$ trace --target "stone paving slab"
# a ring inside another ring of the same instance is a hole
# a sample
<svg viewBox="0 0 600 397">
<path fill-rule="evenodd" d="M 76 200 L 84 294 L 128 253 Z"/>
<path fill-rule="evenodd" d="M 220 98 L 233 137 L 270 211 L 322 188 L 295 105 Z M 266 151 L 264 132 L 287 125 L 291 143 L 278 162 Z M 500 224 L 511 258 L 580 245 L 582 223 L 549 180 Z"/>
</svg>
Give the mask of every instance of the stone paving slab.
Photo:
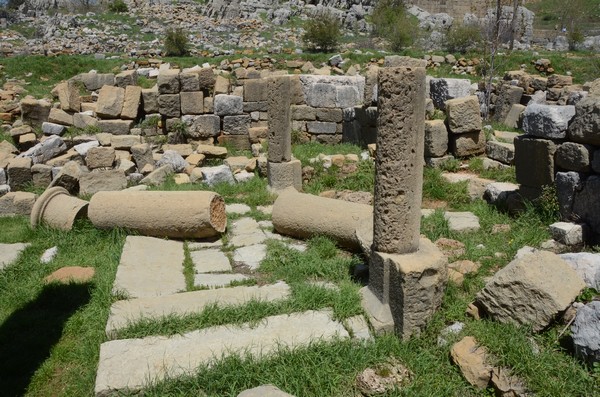
<svg viewBox="0 0 600 397">
<path fill-rule="evenodd" d="M 113 293 L 124 292 L 131 298 L 137 298 L 169 295 L 186 290 L 186 285 L 183 272 L 184 252 L 183 242 L 173 241 L 141 236 L 128 236 L 125 241 L 113 287 Z"/>
<path fill-rule="evenodd" d="M 238 248 L 234 251 L 233 258 L 234 261 L 243 263 L 251 269 L 254 270 L 258 269 L 262 260 L 264 260 L 267 254 L 267 246 L 264 244 L 257 244 Z"/>
<path fill-rule="evenodd" d="M 0 270 L 5 268 L 17 260 L 22 251 L 30 245 L 29 243 L 20 243 L 8 244 L 0 243 Z"/>
<path fill-rule="evenodd" d="M 368 324 L 363 315 L 358 315 L 353 317 L 346 319 L 347 328 L 352 332 L 354 339 L 361 340 L 372 340 L 373 336 L 371 335 Z"/>
<path fill-rule="evenodd" d="M 199 274 L 195 275 L 194 280 L 194 286 L 198 287 L 219 288 L 228 286 L 231 282 L 236 281 L 244 281 L 250 278 L 242 274 L 208 274 Z"/>
<path fill-rule="evenodd" d="M 232 245 L 238 247 L 259 244 L 263 243 L 267 238 L 267 237 L 260 227 L 257 221 L 251 218 L 240 218 L 232 223 L 231 238 L 229 242 Z"/>
<path fill-rule="evenodd" d="M 233 204 L 227 204 L 226 207 L 226 213 L 229 214 L 238 214 L 242 215 L 247 213 L 251 211 L 251 209 L 248 205 L 244 204 L 235 203 Z"/>
<path fill-rule="evenodd" d="M 260 287 L 256 286 L 246 286 L 186 292 L 162 297 L 140 298 L 115 302 L 111 307 L 109 318 L 106 327 L 106 335 L 110 338 L 114 337 L 115 331 L 124 327 L 128 324 L 144 318 L 158 318 L 171 314 L 183 315 L 201 313 L 205 307 L 217 303 L 219 307 L 244 304 L 252 300 L 268 301 L 269 302 L 290 297 L 290 288 L 284 281 L 274 284 Z"/>
<path fill-rule="evenodd" d="M 223 246 L 223 242 L 220 238 L 219 239 L 213 240 L 214 241 L 209 240 L 190 242 L 188 242 L 187 246 L 189 251 L 195 251 L 203 249 L 212 248 L 219 248 Z"/>
<path fill-rule="evenodd" d="M 323 310 L 274 316 L 264 319 L 259 326 L 252 327 L 247 324 L 239 326 L 219 326 L 168 337 L 164 336 L 155 336 L 138 339 L 115 340 L 101 344 L 100 355 L 95 387 L 96 396 L 108 395 L 112 390 L 139 389 L 149 382 L 160 381 L 167 376 L 174 377 L 194 373 L 199 366 L 212 364 L 215 359 L 234 353 L 244 353 L 262 357 L 276 353 L 279 347 L 295 348 L 307 345 L 318 340 L 331 341 L 337 338 L 348 338 L 349 334 L 341 324 L 332 319 L 332 310 Z"/>
<path fill-rule="evenodd" d="M 477 231 L 480 229 L 479 218 L 471 212 L 447 212 L 443 215 L 448 222 L 449 228 L 451 231 L 464 232 L 473 231 Z"/>
<path fill-rule="evenodd" d="M 227 272 L 232 270 L 228 257 L 219 249 L 206 249 L 199 251 L 191 251 L 190 253 L 191 259 L 194 265 L 195 273 L 223 272 Z"/>
</svg>

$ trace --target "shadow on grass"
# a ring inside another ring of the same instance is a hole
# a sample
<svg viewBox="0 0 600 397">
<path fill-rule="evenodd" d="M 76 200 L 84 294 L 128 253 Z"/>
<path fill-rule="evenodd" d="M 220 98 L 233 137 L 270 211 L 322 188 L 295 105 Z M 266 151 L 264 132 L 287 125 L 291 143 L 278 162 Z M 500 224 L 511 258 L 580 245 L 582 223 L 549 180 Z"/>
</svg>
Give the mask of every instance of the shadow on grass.
<svg viewBox="0 0 600 397">
<path fill-rule="evenodd" d="M 51 350 L 61 337 L 65 323 L 76 310 L 89 302 L 90 298 L 90 284 L 52 284 L 46 286 L 35 299 L 13 313 L 0 327 L 0 386 L 1 394 L 8 397 L 24 395 L 34 373 L 49 356 Z"/>
</svg>

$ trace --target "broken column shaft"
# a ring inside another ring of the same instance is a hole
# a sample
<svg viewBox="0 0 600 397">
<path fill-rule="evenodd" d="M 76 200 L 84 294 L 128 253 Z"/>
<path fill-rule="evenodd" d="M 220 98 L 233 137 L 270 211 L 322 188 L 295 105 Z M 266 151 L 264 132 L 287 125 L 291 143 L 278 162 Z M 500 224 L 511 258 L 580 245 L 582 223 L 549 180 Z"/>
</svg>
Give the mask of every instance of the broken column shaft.
<svg viewBox="0 0 600 397">
<path fill-rule="evenodd" d="M 380 69 L 378 83 L 378 124 L 373 229 L 373 250 L 371 254 L 369 269 L 369 285 L 361 290 L 363 307 L 369 316 L 372 325 L 377 333 L 396 331 L 404 339 L 419 333 L 440 305 L 447 276 L 446 259 L 432 242 L 420 236 L 420 209 L 422 198 L 425 104 L 425 69 L 420 67 L 396 67 Z"/>
</svg>

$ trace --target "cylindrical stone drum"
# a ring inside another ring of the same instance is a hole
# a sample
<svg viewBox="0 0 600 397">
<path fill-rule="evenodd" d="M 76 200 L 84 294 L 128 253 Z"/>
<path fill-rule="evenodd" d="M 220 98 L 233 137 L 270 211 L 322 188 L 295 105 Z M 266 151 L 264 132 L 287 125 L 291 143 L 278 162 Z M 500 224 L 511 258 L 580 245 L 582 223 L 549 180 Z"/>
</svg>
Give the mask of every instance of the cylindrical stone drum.
<svg viewBox="0 0 600 397">
<path fill-rule="evenodd" d="M 277 232 L 297 238 L 306 238 L 317 235 L 324 235 L 330 237 L 342 246 L 358 251 L 362 248 L 356 235 L 357 228 L 364 223 L 370 223 L 373 215 L 373 206 L 349 202 L 341 200 L 326 198 L 297 192 L 292 189 L 287 189 L 280 194 L 274 204 L 272 214 L 273 226 Z"/>
<path fill-rule="evenodd" d="M 85 216 L 87 208 L 89 203 L 76 197 L 71 196 L 65 188 L 61 187 L 53 187 L 46 190 L 35 202 L 30 215 L 30 225 L 34 228 L 43 223 L 53 228 L 67 231 L 72 229 L 75 219 Z"/>
<path fill-rule="evenodd" d="M 216 193 L 207 191 L 102 191 L 92 196 L 88 210 L 88 217 L 96 227 L 105 229 L 119 227 L 135 231 L 143 235 L 161 237 L 184 238 L 202 238 L 214 236 L 224 232 L 227 224 L 224 199 Z"/>
</svg>

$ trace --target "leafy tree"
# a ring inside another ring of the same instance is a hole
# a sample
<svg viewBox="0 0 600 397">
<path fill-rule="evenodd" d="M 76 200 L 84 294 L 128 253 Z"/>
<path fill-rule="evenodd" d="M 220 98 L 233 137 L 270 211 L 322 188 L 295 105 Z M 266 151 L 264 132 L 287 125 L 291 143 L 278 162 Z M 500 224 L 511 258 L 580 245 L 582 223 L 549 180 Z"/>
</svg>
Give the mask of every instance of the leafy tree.
<svg viewBox="0 0 600 397">
<path fill-rule="evenodd" d="M 339 20 L 330 12 L 322 12 L 313 16 L 313 18 L 309 19 L 304 26 L 305 32 L 302 37 L 302 39 L 306 47 L 312 50 L 319 50 L 325 52 L 332 51 L 338 46 L 341 33 Z"/>
<path fill-rule="evenodd" d="M 187 37 L 181 28 L 175 29 L 167 29 L 166 34 L 165 41 L 164 45 L 165 55 L 170 56 L 183 56 L 188 55 L 189 51 L 188 48 L 189 42 Z"/>
</svg>

